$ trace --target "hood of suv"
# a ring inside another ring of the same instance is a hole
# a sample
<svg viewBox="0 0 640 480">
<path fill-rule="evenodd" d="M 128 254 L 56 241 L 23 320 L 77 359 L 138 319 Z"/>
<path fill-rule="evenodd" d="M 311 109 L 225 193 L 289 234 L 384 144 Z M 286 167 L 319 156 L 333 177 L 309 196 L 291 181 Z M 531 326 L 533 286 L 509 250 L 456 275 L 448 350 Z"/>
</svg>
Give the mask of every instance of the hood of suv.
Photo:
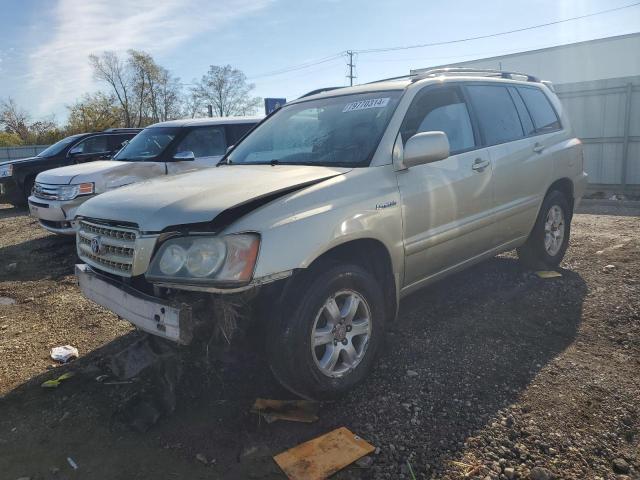
<svg viewBox="0 0 640 480">
<path fill-rule="evenodd" d="M 266 196 L 287 192 L 348 172 L 348 168 L 337 168 L 291 165 L 270 166 L 266 165 L 236 165 L 207 169 L 169 177 L 164 177 L 127 186 L 98 196 L 86 202 L 79 208 L 77 215 L 89 218 L 137 224 L 141 231 L 150 232 L 158 232 L 170 226 L 206 222 L 212 221 L 218 215 L 226 210 Z"/>
<path fill-rule="evenodd" d="M 95 181 L 96 178 L 114 170 L 125 170 L 131 167 L 131 162 L 120 162 L 107 160 L 105 161 L 96 161 L 66 166 L 57 168 L 40 173 L 37 177 L 37 182 L 48 184 L 64 184 L 79 183 Z"/>
<path fill-rule="evenodd" d="M 43 157 L 39 157 L 35 156 L 37 157 L 31 157 L 1 161 L 0 162 L 0 166 L 10 164 L 17 164 L 29 162 L 34 161 L 43 160 Z"/>
</svg>

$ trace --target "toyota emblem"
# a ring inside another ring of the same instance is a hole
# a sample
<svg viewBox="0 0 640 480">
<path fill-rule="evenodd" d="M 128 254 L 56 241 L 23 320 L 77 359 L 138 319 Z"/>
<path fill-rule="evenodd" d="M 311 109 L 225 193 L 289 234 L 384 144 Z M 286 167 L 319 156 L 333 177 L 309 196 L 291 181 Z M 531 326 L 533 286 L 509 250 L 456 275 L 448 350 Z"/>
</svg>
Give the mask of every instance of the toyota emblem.
<svg viewBox="0 0 640 480">
<path fill-rule="evenodd" d="M 94 255 L 99 255 L 103 250 L 103 246 L 102 244 L 101 237 L 97 236 L 91 240 L 91 250 Z"/>
</svg>

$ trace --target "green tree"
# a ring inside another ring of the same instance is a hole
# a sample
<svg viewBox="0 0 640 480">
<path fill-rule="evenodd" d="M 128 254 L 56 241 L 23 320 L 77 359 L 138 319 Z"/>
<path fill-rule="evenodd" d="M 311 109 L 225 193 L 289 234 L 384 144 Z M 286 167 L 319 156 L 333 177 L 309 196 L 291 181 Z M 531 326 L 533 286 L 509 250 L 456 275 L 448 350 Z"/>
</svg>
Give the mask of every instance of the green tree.
<svg viewBox="0 0 640 480">
<path fill-rule="evenodd" d="M 86 94 L 74 104 L 67 107 L 69 113 L 67 125 L 66 129 L 68 134 L 96 131 L 100 131 L 109 128 L 117 127 L 123 124 L 122 113 L 118 105 L 116 98 L 113 94 L 109 95 L 102 92 L 97 92 L 92 94 Z"/>
</svg>

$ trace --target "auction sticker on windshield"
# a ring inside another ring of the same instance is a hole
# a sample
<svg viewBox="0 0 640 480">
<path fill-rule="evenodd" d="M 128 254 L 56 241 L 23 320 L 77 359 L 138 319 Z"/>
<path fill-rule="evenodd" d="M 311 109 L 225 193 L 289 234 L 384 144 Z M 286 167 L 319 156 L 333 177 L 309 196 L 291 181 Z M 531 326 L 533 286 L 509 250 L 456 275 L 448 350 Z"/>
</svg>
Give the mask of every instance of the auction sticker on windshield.
<svg viewBox="0 0 640 480">
<path fill-rule="evenodd" d="M 359 101 L 350 103 L 345 106 L 342 111 L 343 113 L 346 112 L 361 110 L 372 108 L 381 108 L 386 107 L 390 99 L 391 98 L 380 98 L 364 100 Z"/>
</svg>

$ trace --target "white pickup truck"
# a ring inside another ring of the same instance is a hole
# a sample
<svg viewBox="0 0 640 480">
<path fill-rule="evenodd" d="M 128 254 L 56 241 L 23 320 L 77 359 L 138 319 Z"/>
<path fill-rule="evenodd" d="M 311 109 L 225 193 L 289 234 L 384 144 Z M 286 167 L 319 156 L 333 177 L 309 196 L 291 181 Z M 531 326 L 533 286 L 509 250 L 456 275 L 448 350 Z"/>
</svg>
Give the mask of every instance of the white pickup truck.
<svg viewBox="0 0 640 480">
<path fill-rule="evenodd" d="M 77 208 L 88 199 L 104 192 L 147 179 L 215 166 L 225 153 L 227 149 L 247 133 L 261 119 L 250 117 L 215 118 L 179 120 L 158 123 L 147 127 L 129 142 L 110 160 L 98 161 L 57 168 L 43 172 L 37 175 L 34 187 L 28 202 L 32 215 L 38 218 L 40 225 L 53 233 L 73 235 L 75 231 L 74 219 Z"/>
</svg>

